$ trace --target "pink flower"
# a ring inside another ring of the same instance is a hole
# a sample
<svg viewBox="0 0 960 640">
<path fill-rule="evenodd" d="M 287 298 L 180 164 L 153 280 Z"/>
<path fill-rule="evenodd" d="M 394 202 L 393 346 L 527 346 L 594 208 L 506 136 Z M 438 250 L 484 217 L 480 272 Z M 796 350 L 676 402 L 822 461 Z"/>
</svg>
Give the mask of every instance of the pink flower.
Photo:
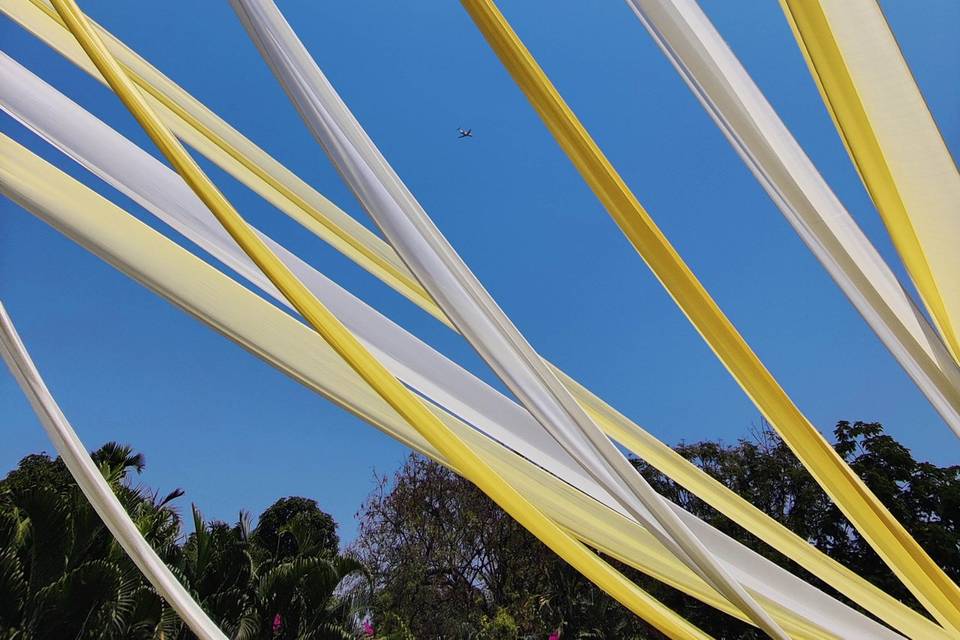
<svg viewBox="0 0 960 640">
<path fill-rule="evenodd" d="M 272 632 L 275 634 L 279 632 L 282 626 L 282 618 L 278 612 L 273 619 L 272 628 Z"/>
<path fill-rule="evenodd" d="M 362 626 L 364 635 L 367 637 L 373 637 L 375 633 L 374 627 L 369 620 L 365 620 Z"/>
<path fill-rule="evenodd" d="M 559 630 L 557 630 L 550 634 L 548 640 L 559 640 L 560 636 L 559 634 L 560 634 Z"/>
</svg>

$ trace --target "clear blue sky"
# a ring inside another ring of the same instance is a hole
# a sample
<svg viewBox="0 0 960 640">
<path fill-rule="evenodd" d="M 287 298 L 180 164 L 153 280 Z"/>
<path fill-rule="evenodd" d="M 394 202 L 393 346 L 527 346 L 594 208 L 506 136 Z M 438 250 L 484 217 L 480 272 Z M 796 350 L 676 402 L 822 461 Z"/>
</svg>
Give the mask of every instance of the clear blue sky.
<svg viewBox="0 0 960 640">
<path fill-rule="evenodd" d="M 282 2 L 280 6 L 348 104 L 457 249 L 537 349 L 668 443 L 745 437 L 760 416 L 673 304 L 585 186 L 456 2 Z M 280 495 L 312 496 L 336 517 L 346 540 L 355 534 L 354 513 L 372 486 L 372 471 L 392 472 L 407 453 L 402 446 L 314 395 L 144 289 L 4 199 L 0 204 L 0 293 L 56 397 L 85 442 L 92 448 L 110 439 L 130 443 L 148 456 L 143 482 L 165 491 L 179 485 L 210 517 L 232 520 L 241 507 L 256 514 Z M 654 218 L 801 408 L 826 433 L 840 419 L 880 421 L 920 457 L 942 464 L 960 463 L 960 445 L 792 231 L 623 2 L 503 0 L 502 10 Z M 142 55 L 348 212 L 368 222 L 258 56 L 226 2 L 129 3 L 86 0 L 82 7 Z M 776 2 L 712 0 L 703 6 L 853 215 L 901 275 L 892 247 L 833 129 Z M 404 326 L 489 379 L 471 350 L 458 338 L 224 174 L 210 171 L 244 215 L 320 269 Z M 955 0 L 887 1 L 882 4 L 955 157 L 960 150 L 960 47 L 956 38 L 960 6 Z M 0 39 L 6 52 L 144 147 L 157 153 L 114 96 L 4 17 L 0 17 Z M 5 472 L 24 455 L 52 448 L 11 378 L 0 374 L 0 471 Z M 3 115 L 2 130 L 148 222 L 151 218 Z M 458 126 L 474 128 L 475 139 L 456 140 Z"/>
</svg>

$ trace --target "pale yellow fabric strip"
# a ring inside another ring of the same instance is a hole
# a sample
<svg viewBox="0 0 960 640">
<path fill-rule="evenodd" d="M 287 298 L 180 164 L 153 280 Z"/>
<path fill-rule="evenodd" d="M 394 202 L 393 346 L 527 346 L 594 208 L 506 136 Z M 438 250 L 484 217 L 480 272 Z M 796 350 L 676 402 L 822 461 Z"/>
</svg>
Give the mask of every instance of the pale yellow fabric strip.
<svg viewBox="0 0 960 640">
<path fill-rule="evenodd" d="M 782 4 L 820 90 L 842 138 L 906 266 L 937 327 L 954 356 L 960 363 L 960 251 L 956 248 L 960 234 L 960 174 L 876 0 L 784 0 Z"/>
<path fill-rule="evenodd" d="M 339 240 L 339 233 L 330 232 L 313 217 L 322 211 L 335 226 L 345 217 L 352 225 L 341 226 L 342 232 L 367 247 L 371 253 L 383 256 L 413 279 L 390 247 L 328 201 L 106 31 L 99 29 L 112 51 L 125 66 L 139 77 L 139 86 L 147 91 L 147 99 L 178 136 L 222 168 L 349 257 L 449 326 L 447 319 L 416 282 L 417 289 L 403 286 L 403 278 L 392 277 L 389 272 L 351 249 L 353 244 Z M 555 372 L 606 433 L 715 508 L 894 628 L 912 637 L 935 637 L 940 628 L 821 552 L 708 475 L 591 393 L 554 366 Z M 0 9 L 81 68 L 103 82 L 102 78 L 71 35 L 56 21 L 60 18 L 40 0 L 0 0 Z M 271 184 L 285 185 L 282 189 L 298 195 L 310 208 L 302 208 Z M 231 152 L 248 159 L 244 162 L 236 160 Z M 225 146 L 219 146 L 207 138 L 206 133 Z M 271 176 L 269 183 L 261 175 Z"/>
<path fill-rule="evenodd" d="M 294 379 L 415 450 L 458 470 L 388 405 L 310 328 L 267 302 L 2 134 L 0 138 L 0 191 L 61 232 L 139 282 Z M 589 545 L 602 550 L 657 579 L 733 616 L 744 617 L 672 556 L 642 527 L 607 508 L 435 406 L 430 410 L 540 510 Z M 827 638 L 836 637 L 769 601 L 762 602 L 793 638 Z"/>
<path fill-rule="evenodd" d="M 492 0 L 460 0 L 484 37 L 527 97 L 551 133 L 611 216 L 713 351 L 841 511 L 920 602 L 942 624 L 960 633 L 960 590 L 866 486 L 794 404 L 672 246 L 557 91 Z"/>
</svg>

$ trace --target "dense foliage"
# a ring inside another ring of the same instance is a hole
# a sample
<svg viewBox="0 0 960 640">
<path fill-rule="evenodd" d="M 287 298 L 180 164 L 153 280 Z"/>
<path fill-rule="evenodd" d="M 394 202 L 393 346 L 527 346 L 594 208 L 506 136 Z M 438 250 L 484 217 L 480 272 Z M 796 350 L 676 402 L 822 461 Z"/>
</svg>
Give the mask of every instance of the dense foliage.
<svg viewBox="0 0 960 640">
<path fill-rule="evenodd" d="M 308 498 L 281 498 L 260 515 L 256 529 L 243 511 L 236 523 L 206 522 L 194 506 L 189 534 L 173 505 L 181 490 L 162 496 L 134 483 L 145 461 L 128 447 L 110 443 L 92 454 L 96 463 L 146 538 L 229 637 L 239 640 L 338 639 L 396 640 L 444 638 L 478 640 L 605 638 L 657 638 L 661 636 L 570 569 L 471 485 L 438 464 L 413 454 L 392 478 L 382 477 L 360 510 L 360 533 L 349 556 L 340 555 L 335 521 Z M 94 639 L 187 639 L 193 637 L 131 563 L 93 511 L 60 460 L 41 454 L 28 456 L 0 484 L 0 640 Z M 750 440 L 727 446 L 713 442 L 679 445 L 676 450 L 773 517 L 882 588 L 916 608 L 917 604 L 831 503 L 782 442 L 763 427 Z M 954 580 L 960 580 L 960 467 L 943 468 L 917 460 L 877 424 L 839 422 L 835 431 L 836 449 Z M 760 638 L 759 632 L 612 560 L 623 572 L 684 616 L 717 638 Z M 764 555 L 817 584 L 817 581 L 644 463 L 635 460 L 636 467 L 663 494 Z"/>
<path fill-rule="evenodd" d="M 262 513 L 258 527 L 251 530 L 249 517 L 242 512 L 237 523 L 205 522 L 197 508 L 192 508 L 193 532 L 183 538 L 179 516 L 171 502 L 183 494 L 179 490 L 162 497 L 132 484 L 132 474 L 142 470 L 145 459 L 128 448 L 111 442 L 93 454 L 94 460 L 145 537 L 225 632 L 235 640 L 355 638 L 359 627 L 352 600 L 337 590 L 345 578 L 363 576 L 359 562 L 339 555 L 335 521 L 307 498 L 283 498 Z M 185 639 L 194 637 L 146 581 L 112 537 L 68 473 L 61 460 L 40 454 L 28 456 L 0 484 L 0 638 L 5 640 L 118 639 Z"/>
<path fill-rule="evenodd" d="M 559 630 L 561 638 L 657 638 L 662 637 L 584 580 L 517 525 L 471 485 L 435 463 L 414 454 L 392 479 L 378 477 L 378 485 L 361 509 L 361 533 L 353 548 L 370 570 L 376 588 L 372 608 L 377 634 L 384 638 L 545 638 Z M 908 593 L 833 505 L 780 439 L 764 426 L 751 439 L 728 447 L 713 441 L 679 445 L 676 450 L 773 517 L 883 589 L 919 609 Z M 836 450 L 955 581 L 960 579 L 960 467 L 943 468 L 917 461 L 878 424 L 840 422 L 835 429 Z M 691 621 L 718 638 L 761 638 L 761 633 L 612 560 L 618 568 Z M 660 492 L 745 544 L 816 583 L 812 577 L 644 463 L 635 460 L 636 467 Z"/>
</svg>

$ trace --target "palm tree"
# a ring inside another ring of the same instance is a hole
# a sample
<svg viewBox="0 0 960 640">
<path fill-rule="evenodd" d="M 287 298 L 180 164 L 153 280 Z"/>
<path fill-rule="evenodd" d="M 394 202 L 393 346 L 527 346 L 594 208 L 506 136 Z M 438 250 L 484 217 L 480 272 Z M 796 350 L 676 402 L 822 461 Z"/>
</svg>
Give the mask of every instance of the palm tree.
<svg viewBox="0 0 960 640">
<path fill-rule="evenodd" d="M 0 638 L 39 640 L 58 638 L 145 638 L 171 637 L 179 622 L 124 553 L 69 475 L 62 462 L 43 455 L 30 457 L 0 484 Z M 160 551 L 175 545 L 178 518 L 168 504 L 181 493 L 177 490 L 162 499 L 126 484 L 130 472 L 143 470 L 143 458 L 125 446 L 109 443 L 93 454 L 95 462 L 148 540 Z"/>
<path fill-rule="evenodd" d="M 345 594 L 345 580 L 366 575 L 363 565 L 355 559 L 330 553 L 324 530 L 319 532 L 310 513 L 296 514 L 279 529 L 279 538 L 283 540 L 284 553 L 257 544 L 263 537 L 250 532 L 249 516 L 242 512 L 237 526 L 231 527 L 219 522 L 206 523 L 195 506 L 193 510 L 195 531 L 183 546 L 182 563 L 183 572 L 205 608 L 218 620 L 226 633 L 237 640 L 281 639 L 294 638 L 301 640 L 352 639 L 356 637 L 358 588 Z"/>
<path fill-rule="evenodd" d="M 99 469 L 149 543 L 228 636 L 241 640 L 356 638 L 359 602 L 369 589 L 364 568 L 357 560 L 339 555 L 335 522 L 309 498 L 282 498 L 264 512 L 260 529 L 252 531 L 249 514 L 242 512 L 236 525 L 206 521 L 195 505 L 192 510 L 194 530 L 185 540 L 181 536 L 181 520 L 171 502 L 184 494 L 179 489 L 163 497 L 129 481 L 144 468 L 144 458 L 129 447 L 110 442 L 91 455 Z M 42 454 L 29 456 L 0 483 L 0 640 L 41 640 L 66 638 L 107 640 L 190 639 L 194 637 L 129 560 L 76 485 L 61 460 Z"/>
</svg>

